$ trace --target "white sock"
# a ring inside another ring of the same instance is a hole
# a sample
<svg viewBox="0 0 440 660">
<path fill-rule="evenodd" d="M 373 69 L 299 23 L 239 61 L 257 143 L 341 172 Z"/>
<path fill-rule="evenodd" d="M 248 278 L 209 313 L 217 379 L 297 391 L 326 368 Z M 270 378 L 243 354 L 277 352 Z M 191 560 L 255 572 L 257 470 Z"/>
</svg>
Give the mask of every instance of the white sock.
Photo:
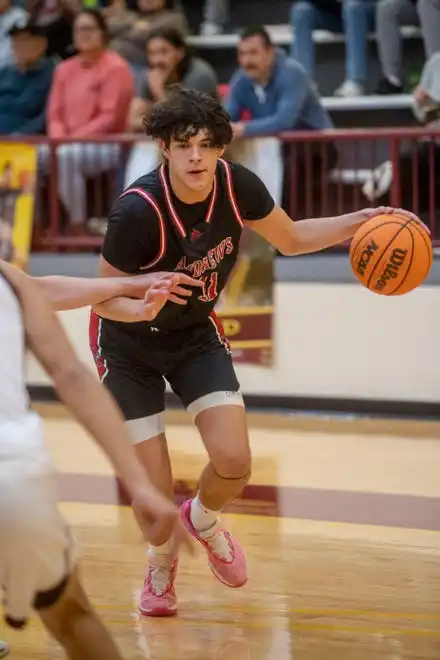
<svg viewBox="0 0 440 660">
<path fill-rule="evenodd" d="M 206 508 L 201 502 L 198 495 L 191 501 L 190 519 L 195 529 L 199 532 L 205 532 L 215 525 L 218 519 L 219 512 Z"/>
<path fill-rule="evenodd" d="M 157 546 L 149 545 L 147 553 L 149 558 L 153 560 L 155 564 L 162 566 L 169 566 L 175 559 L 170 555 L 171 545 L 171 540 L 167 540 L 163 545 Z"/>
</svg>

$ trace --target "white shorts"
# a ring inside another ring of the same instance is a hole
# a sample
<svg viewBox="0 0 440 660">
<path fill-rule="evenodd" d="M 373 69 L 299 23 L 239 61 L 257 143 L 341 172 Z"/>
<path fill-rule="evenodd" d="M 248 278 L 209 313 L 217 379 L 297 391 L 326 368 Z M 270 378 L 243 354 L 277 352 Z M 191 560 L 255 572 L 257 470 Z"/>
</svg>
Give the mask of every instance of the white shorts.
<svg viewBox="0 0 440 660">
<path fill-rule="evenodd" d="M 51 607 L 59 597 L 73 568 L 73 544 L 68 527 L 58 509 L 53 467 L 43 443 L 39 419 L 34 414 L 17 424 L 0 424 L 0 583 L 4 589 L 5 618 L 13 627 L 23 627 L 33 608 Z"/>
</svg>

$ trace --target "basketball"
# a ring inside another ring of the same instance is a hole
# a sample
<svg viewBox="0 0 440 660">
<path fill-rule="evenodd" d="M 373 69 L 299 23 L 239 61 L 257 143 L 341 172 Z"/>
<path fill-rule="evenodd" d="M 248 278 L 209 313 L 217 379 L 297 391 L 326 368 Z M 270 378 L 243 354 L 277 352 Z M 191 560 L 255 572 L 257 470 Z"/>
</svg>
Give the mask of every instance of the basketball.
<svg viewBox="0 0 440 660">
<path fill-rule="evenodd" d="M 431 268 L 433 258 L 431 238 L 422 225 L 416 221 L 405 216 L 396 214 L 381 214 L 364 223 L 353 237 L 350 248 L 350 261 L 353 272 L 360 282 L 371 291 L 377 294 L 391 296 L 404 294 L 413 290 L 423 283 Z"/>
</svg>

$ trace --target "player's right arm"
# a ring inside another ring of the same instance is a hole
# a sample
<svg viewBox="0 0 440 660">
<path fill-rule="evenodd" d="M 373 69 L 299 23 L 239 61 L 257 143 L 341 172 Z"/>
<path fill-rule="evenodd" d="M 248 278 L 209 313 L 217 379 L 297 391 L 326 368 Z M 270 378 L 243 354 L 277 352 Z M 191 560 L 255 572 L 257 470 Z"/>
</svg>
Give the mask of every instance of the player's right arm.
<svg viewBox="0 0 440 660">
<path fill-rule="evenodd" d="M 77 357 L 50 305 L 38 286 L 20 270 L 1 261 L 0 269 L 14 289 L 21 303 L 26 335 L 29 347 L 52 379 L 58 395 L 107 455 L 125 486 L 138 512 L 143 515 L 146 534 L 152 542 L 160 533 L 161 526 L 169 523 L 171 519 L 178 520 L 178 511 L 153 486 L 137 457 L 121 414 L 108 391 L 93 376 Z"/>
<path fill-rule="evenodd" d="M 120 198 L 116 203 L 110 215 L 102 252 L 99 275 L 103 278 L 126 277 L 138 272 L 156 259 L 161 249 L 161 238 L 159 220 L 154 210 L 149 203 L 138 194 L 132 193 Z M 129 323 L 150 320 L 145 314 L 145 310 L 142 301 L 132 299 L 126 296 L 120 296 L 95 305 L 93 309 L 100 317 L 115 321 Z M 187 289 L 183 285 L 201 287 L 201 283 L 184 274 L 174 273 L 176 284 L 170 293 L 169 300 L 175 304 L 185 305 L 188 297 L 192 294 L 191 289 Z"/>
</svg>

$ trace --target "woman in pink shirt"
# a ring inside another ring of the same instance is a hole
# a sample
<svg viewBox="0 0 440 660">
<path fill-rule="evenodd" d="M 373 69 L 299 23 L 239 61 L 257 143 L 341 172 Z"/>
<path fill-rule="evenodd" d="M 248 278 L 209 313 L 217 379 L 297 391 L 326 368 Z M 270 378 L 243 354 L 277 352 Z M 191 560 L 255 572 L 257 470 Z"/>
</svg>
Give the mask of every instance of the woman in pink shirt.
<svg viewBox="0 0 440 660">
<path fill-rule="evenodd" d="M 87 143 L 88 137 L 119 135 L 126 130 L 129 107 L 134 94 L 134 82 L 130 67 L 120 56 L 108 49 L 108 34 L 105 18 L 96 10 L 83 10 L 74 21 L 74 40 L 78 55 L 63 62 L 56 69 L 48 106 L 47 124 L 49 137 L 57 139 L 78 138 L 81 142 L 62 145 L 57 148 L 59 195 L 70 216 L 73 233 L 78 234 L 87 220 L 85 179 L 101 173 L 116 168 L 120 154 L 120 146 L 112 142 Z M 49 161 L 47 153 L 46 170 Z"/>
</svg>

